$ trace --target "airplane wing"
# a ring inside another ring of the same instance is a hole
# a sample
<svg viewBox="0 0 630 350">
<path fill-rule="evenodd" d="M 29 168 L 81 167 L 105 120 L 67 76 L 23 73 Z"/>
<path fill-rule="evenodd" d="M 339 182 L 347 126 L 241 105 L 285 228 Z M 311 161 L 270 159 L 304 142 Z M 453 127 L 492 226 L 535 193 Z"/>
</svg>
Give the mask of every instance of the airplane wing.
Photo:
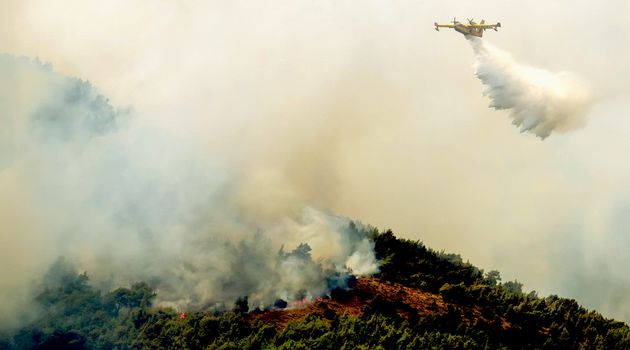
<svg viewBox="0 0 630 350">
<path fill-rule="evenodd" d="M 499 23 L 495 24 L 480 24 L 466 25 L 470 27 L 471 27 L 487 29 L 492 29 L 497 27 L 501 27 L 501 24 Z"/>
<path fill-rule="evenodd" d="M 436 29 L 439 28 L 455 28 L 455 25 L 449 24 L 442 24 L 434 23 Z"/>
</svg>

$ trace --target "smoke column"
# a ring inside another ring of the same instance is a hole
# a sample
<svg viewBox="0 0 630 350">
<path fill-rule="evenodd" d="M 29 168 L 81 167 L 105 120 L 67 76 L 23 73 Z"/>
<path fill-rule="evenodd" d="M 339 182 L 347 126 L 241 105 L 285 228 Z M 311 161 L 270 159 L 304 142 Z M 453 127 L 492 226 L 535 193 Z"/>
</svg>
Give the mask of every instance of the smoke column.
<svg viewBox="0 0 630 350">
<path fill-rule="evenodd" d="M 246 189 L 222 161 L 201 154 L 185 141 L 148 126 L 138 126 L 132 110 L 115 108 L 88 82 L 55 73 L 49 64 L 0 54 L 0 118 L 3 128 L 0 132 L 0 196 L 5 200 L 0 206 L 0 229 L 3 233 L 0 249 L 0 261 L 4 267 L 0 272 L 0 328 L 14 326 L 29 309 L 30 292 L 51 264 L 61 257 L 88 273 L 94 283 L 106 290 L 145 280 L 157 289 L 157 304 L 181 309 L 230 307 L 237 298 L 247 296 L 251 307 L 268 307 L 278 299 L 289 301 L 324 295 L 336 286 L 344 287 L 348 274 L 362 275 L 374 273 L 377 269 L 372 243 L 353 226 L 348 219 L 331 215 L 306 205 L 268 220 L 259 220 L 249 211 L 274 206 L 271 202 L 256 201 L 257 205 L 247 209 L 240 204 L 243 196 L 262 192 L 259 188 Z"/>
<path fill-rule="evenodd" d="M 483 94 L 491 99 L 490 107 L 499 110 L 509 110 L 510 116 L 516 126 L 520 127 L 521 132 L 532 132 L 543 140 L 554 132 L 566 132 L 582 127 L 585 123 L 585 116 L 591 104 L 591 97 L 588 89 L 575 74 L 567 72 L 552 73 L 541 69 L 516 63 L 510 54 L 495 47 L 480 38 L 467 36 L 473 48 L 477 60 L 474 66 L 476 75 L 486 87 Z"/>
</svg>

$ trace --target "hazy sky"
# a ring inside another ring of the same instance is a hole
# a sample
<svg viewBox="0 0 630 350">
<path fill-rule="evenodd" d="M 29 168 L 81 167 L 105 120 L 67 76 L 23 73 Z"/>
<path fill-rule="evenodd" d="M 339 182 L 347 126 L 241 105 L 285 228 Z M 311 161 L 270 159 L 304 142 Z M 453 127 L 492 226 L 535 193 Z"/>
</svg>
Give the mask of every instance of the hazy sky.
<svg viewBox="0 0 630 350">
<path fill-rule="evenodd" d="M 238 179 L 237 203 L 248 212 L 253 222 L 266 223 L 310 205 L 394 231 L 400 236 L 421 240 L 433 248 L 456 252 L 481 268 L 501 270 L 504 279 L 518 278 L 529 289 L 572 297 L 611 316 L 630 321 L 630 185 L 630 163 L 626 162 L 630 144 L 630 20 L 630 3 L 624 0 L 600 2 L 584 1 L 346 1 L 113 1 L 91 2 L 77 0 L 23 1 L 0 1 L 0 52 L 35 57 L 52 64 L 57 72 L 91 81 L 117 106 L 132 106 L 140 124 L 183 139 L 208 158 L 227 165 L 231 177 Z M 503 23 L 498 32 L 488 31 L 483 38 L 513 55 L 516 61 L 552 71 L 571 71 L 588 82 L 596 98 L 585 128 L 565 134 L 555 134 L 543 141 L 512 126 L 506 112 L 493 110 L 473 72 L 474 52 L 460 34 L 447 30 L 433 31 L 433 22 L 448 22 L 455 16 Z"/>
</svg>

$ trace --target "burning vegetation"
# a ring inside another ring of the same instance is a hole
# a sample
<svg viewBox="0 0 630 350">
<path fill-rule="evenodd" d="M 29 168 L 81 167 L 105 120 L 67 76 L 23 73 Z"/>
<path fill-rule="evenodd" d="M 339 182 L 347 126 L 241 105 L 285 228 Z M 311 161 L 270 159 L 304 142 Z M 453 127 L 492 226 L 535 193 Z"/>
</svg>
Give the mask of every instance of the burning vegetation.
<svg viewBox="0 0 630 350">
<path fill-rule="evenodd" d="M 42 289 L 33 301 L 40 312 L 20 328 L 4 332 L 0 338 L 0 349 L 130 349 L 134 348 L 171 349 L 242 349 L 273 348 L 298 349 L 377 348 L 497 348 L 628 348 L 630 344 L 630 330 L 626 324 L 605 318 L 595 312 L 584 309 L 576 301 L 555 296 L 539 297 L 535 292 L 523 293 L 517 281 L 502 283 L 497 271 L 484 272 L 455 255 L 436 252 L 417 242 L 398 239 L 390 232 L 363 231 L 374 243 L 381 271 L 374 277 L 346 277 L 344 286 L 337 286 L 324 295 L 299 299 L 290 302 L 280 299 L 267 308 L 254 307 L 250 309 L 247 296 L 238 299 L 231 310 L 178 310 L 154 306 L 156 291 L 146 283 L 137 283 L 128 288 L 120 288 L 104 293 L 90 284 L 88 275 L 79 273 L 61 260 L 50 270 Z"/>
</svg>

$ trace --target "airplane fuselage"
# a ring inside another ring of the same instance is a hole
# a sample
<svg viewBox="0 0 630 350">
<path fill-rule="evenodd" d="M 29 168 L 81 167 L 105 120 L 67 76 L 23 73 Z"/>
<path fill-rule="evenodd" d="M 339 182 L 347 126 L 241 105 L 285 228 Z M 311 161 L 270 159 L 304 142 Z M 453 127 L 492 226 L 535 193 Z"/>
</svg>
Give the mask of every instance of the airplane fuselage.
<svg viewBox="0 0 630 350">
<path fill-rule="evenodd" d="M 460 23 L 456 24 L 455 24 L 454 28 L 456 31 L 465 35 L 469 35 L 473 36 L 482 37 L 483 33 L 483 29 L 467 26 Z"/>
</svg>

